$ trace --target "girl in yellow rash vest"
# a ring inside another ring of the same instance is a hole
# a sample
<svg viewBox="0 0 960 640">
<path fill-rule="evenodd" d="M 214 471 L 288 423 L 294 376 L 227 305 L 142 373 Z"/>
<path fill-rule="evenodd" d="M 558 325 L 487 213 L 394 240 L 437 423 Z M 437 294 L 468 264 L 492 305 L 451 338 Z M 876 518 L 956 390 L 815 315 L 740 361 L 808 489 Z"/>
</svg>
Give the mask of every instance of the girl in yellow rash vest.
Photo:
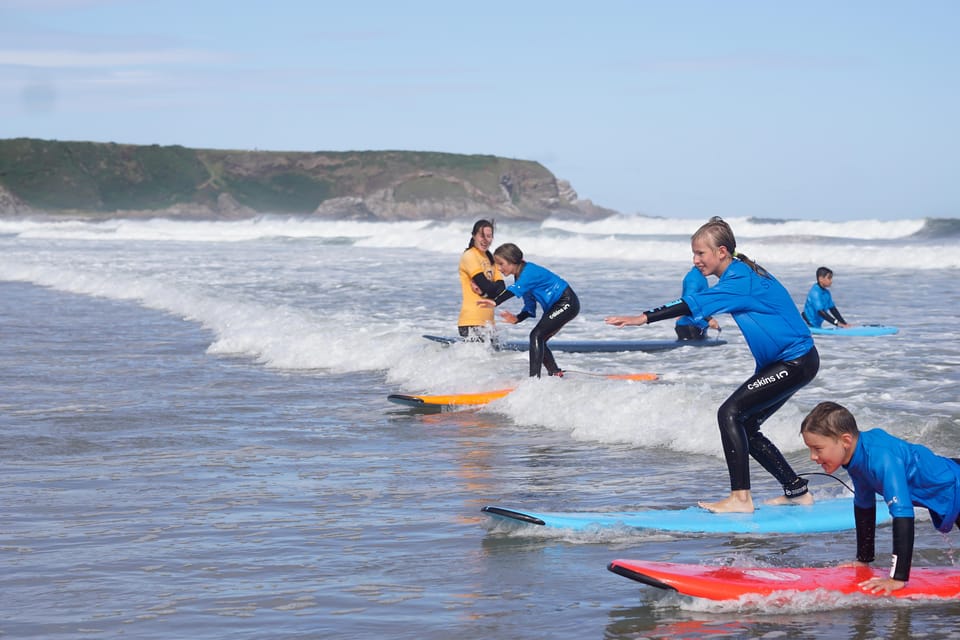
<svg viewBox="0 0 960 640">
<path fill-rule="evenodd" d="M 474 223 L 469 244 L 461 256 L 459 267 L 459 275 L 462 293 L 462 303 L 458 321 L 458 331 L 460 336 L 469 340 L 492 340 L 494 329 L 494 309 L 478 305 L 477 301 L 484 298 L 494 298 L 502 292 L 505 287 L 502 275 L 498 269 L 489 250 L 494 236 L 494 223 L 481 218 Z"/>
</svg>

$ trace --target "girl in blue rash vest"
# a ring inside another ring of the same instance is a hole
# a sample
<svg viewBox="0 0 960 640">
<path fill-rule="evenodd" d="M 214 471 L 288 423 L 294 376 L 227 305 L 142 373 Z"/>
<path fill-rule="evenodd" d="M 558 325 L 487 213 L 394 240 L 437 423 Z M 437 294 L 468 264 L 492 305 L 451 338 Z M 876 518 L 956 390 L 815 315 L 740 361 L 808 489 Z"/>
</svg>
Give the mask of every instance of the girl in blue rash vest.
<svg viewBox="0 0 960 640">
<path fill-rule="evenodd" d="M 719 330 L 719 324 L 714 318 L 695 318 L 690 315 L 679 317 L 675 325 L 675 331 L 679 340 L 700 340 L 706 338 L 708 327 Z M 709 285 L 705 276 L 694 266 L 688 272 L 684 277 L 682 283 L 682 295 L 693 294 L 708 289 Z"/>
<path fill-rule="evenodd" d="M 753 457 L 781 483 L 785 495 L 767 502 L 771 504 L 810 504 L 814 501 L 807 489 L 807 481 L 798 477 L 781 453 L 760 431 L 761 424 L 781 407 L 794 393 L 812 380 L 819 369 L 819 356 L 810 333 L 787 290 L 767 271 L 742 254 L 737 254 L 735 237 L 728 224 L 715 216 L 692 236 L 693 263 L 705 276 L 714 275 L 720 279 L 713 287 L 636 316 L 612 316 L 605 319 L 607 323 L 616 326 L 639 325 L 684 315 L 705 318 L 721 313 L 732 313 L 756 361 L 755 373 L 737 389 L 720 407 L 718 415 L 722 444 L 730 478 L 731 493 L 728 497 L 717 502 L 699 502 L 701 507 L 717 512 L 752 512 L 754 508 L 750 487 L 749 456 Z"/>
<path fill-rule="evenodd" d="M 578 297 L 566 281 L 550 271 L 536 264 L 524 260 L 522 251 L 515 244 L 508 243 L 498 246 L 494 253 L 494 260 L 503 276 L 513 276 L 515 282 L 492 300 L 484 299 L 478 300 L 477 304 L 483 306 L 496 306 L 513 297 L 523 298 L 524 305 L 520 313 L 515 315 L 508 311 L 501 311 L 501 317 L 508 323 L 515 324 L 531 317 L 536 317 L 536 307 L 538 302 L 544 311 L 544 315 L 530 333 L 529 361 L 530 365 L 529 377 L 540 377 L 542 367 L 546 365 L 548 376 L 563 375 L 546 343 L 567 323 L 579 314 L 580 304 Z"/>
<path fill-rule="evenodd" d="M 849 327 L 850 325 L 845 321 L 835 305 L 829 290 L 833 280 L 833 272 L 829 268 L 821 266 L 816 271 L 817 282 L 809 290 L 802 315 L 805 321 L 812 327 L 820 327 L 824 320 L 837 327 Z"/>
<path fill-rule="evenodd" d="M 855 493 L 853 504 L 856 527 L 857 559 L 852 565 L 867 565 L 875 559 L 876 503 L 875 494 L 882 495 L 892 517 L 892 565 L 889 578 L 875 577 L 860 583 L 861 588 L 874 593 L 886 593 L 903 588 L 908 581 L 912 560 L 914 537 L 914 505 L 927 508 L 934 526 L 943 533 L 949 533 L 955 525 L 960 529 L 960 460 L 938 456 L 925 446 L 910 443 L 890 435 L 881 429 L 859 431 L 855 418 L 845 407 L 833 402 L 821 402 L 802 421 L 800 433 L 810 452 L 810 458 L 831 475 L 842 465 L 852 479 Z"/>
</svg>

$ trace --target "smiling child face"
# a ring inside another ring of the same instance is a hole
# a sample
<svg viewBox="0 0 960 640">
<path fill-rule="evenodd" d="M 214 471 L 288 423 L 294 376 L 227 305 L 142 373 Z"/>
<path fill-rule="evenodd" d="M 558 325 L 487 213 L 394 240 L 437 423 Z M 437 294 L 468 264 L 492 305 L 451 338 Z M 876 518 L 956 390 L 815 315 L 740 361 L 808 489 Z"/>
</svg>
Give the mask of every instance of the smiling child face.
<svg viewBox="0 0 960 640">
<path fill-rule="evenodd" d="M 840 466 L 849 463 L 852 456 L 853 446 L 853 440 L 851 434 L 843 434 L 838 438 L 805 432 L 801 435 L 810 452 L 810 460 L 821 466 L 825 473 L 831 474 L 837 470 Z"/>
</svg>

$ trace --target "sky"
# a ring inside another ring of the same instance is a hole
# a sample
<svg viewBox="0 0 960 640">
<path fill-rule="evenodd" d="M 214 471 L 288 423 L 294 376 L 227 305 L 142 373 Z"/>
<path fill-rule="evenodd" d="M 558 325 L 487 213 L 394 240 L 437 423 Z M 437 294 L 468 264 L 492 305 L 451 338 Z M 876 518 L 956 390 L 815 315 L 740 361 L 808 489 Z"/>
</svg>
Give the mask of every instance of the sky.
<svg viewBox="0 0 960 640">
<path fill-rule="evenodd" d="M 658 0 L 486 0 L 480 3 L 451 0 L 0 0 L 0 136 L 212 148 L 290 151 L 409 150 L 491 155 L 537 161 L 593 203 L 622 212 L 676 218 L 753 217 L 842 221 L 960 216 L 960 2 L 953 0 Z"/>
</svg>

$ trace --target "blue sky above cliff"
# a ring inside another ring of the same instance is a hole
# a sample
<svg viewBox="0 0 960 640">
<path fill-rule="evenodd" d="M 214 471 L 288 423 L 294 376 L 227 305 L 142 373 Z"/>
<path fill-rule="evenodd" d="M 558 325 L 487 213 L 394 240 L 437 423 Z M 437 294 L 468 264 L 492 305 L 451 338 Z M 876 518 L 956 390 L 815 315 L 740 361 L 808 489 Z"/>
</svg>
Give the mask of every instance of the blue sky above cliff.
<svg viewBox="0 0 960 640">
<path fill-rule="evenodd" d="M 867 0 L 745 1 L 500 1 L 460 3 L 449 0 L 369 1 L 0 0 L 0 136 L 242 149 L 291 150 L 403 149 L 487 154 L 537 160 L 594 203 L 628 213 L 690 218 L 714 215 L 841 220 L 960 216 L 960 37 L 960 2 Z"/>
</svg>

